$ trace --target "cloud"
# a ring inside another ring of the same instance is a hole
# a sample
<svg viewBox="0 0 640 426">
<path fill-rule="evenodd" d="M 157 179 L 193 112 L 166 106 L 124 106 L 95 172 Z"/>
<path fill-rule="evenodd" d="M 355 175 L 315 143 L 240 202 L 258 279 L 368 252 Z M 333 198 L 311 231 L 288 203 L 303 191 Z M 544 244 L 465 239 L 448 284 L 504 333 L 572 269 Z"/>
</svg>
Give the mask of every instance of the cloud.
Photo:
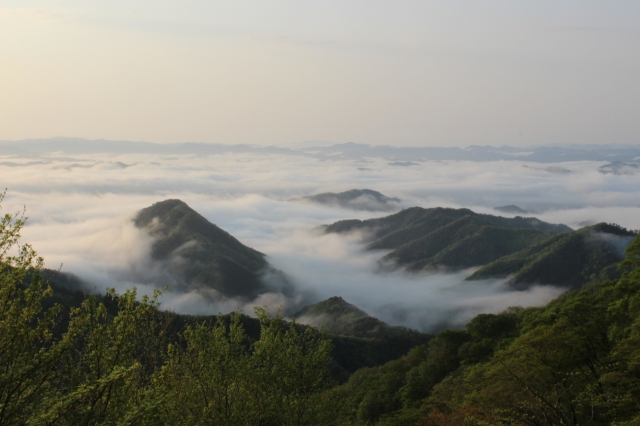
<svg viewBox="0 0 640 426">
<path fill-rule="evenodd" d="M 534 168 L 525 161 L 425 161 L 410 167 L 390 166 L 385 158 L 367 158 L 369 167 L 380 171 L 361 173 L 352 161 L 324 161 L 310 157 L 249 152 L 213 155 L 147 154 L 77 154 L 73 158 L 51 154 L 28 160 L 0 155 L 3 183 L 9 190 L 2 207 L 6 211 L 17 211 L 26 205 L 29 218 L 22 240 L 33 244 L 52 269 L 63 263 L 63 271 L 74 272 L 100 289 L 110 285 L 121 291 L 134 285 L 146 293 L 164 284 L 162 267 L 150 259 L 150 247 L 154 241 L 130 222 L 134 212 L 166 198 L 178 198 L 245 244 L 267 254 L 269 262 L 289 275 L 298 289 L 294 298 L 275 291 L 250 302 L 208 298 L 197 292 L 181 293 L 171 286 L 163 298 L 163 307 L 180 312 L 207 314 L 241 309 L 250 312 L 255 305 L 282 306 L 288 312 L 336 294 L 384 321 L 432 331 L 446 324 L 460 326 L 478 312 L 497 312 L 511 305 L 541 305 L 562 291 L 551 287 L 535 287 L 525 292 L 510 291 L 499 281 L 465 283 L 469 270 L 455 274 L 409 275 L 399 272 L 387 274 L 376 273 L 375 261 L 385 253 L 362 252 L 362 235 L 341 236 L 312 234 L 309 229 L 339 220 L 377 218 L 388 213 L 285 201 L 293 198 L 325 192 L 339 192 L 356 188 L 368 188 L 402 200 L 399 207 L 467 207 L 480 213 L 495 214 L 494 206 L 516 204 L 542 220 L 578 227 L 580 222 L 614 222 L 631 229 L 640 229 L 640 175 L 603 175 L 597 171 L 603 162 L 580 161 L 553 164 L 574 172 L 570 174 L 556 174 Z M 31 164 L 22 168 L 13 163 Z"/>
</svg>

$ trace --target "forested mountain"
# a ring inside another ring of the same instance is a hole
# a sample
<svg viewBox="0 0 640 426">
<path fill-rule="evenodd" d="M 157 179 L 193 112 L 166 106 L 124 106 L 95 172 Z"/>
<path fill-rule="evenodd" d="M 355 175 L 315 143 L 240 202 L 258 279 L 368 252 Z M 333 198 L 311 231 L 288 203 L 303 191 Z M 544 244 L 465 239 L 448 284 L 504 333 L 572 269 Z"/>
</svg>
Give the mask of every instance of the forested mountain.
<svg viewBox="0 0 640 426">
<path fill-rule="evenodd" d="M 361 368 L 378 366 L 404 355 L 415 346 L 426 343 L 432 336 L 399 326 L 391 326 L 375 318 L 369 316 L 354 306 L 342 301 L 343 313 L 350 312 L 359 314 L 324 318 L 323 324 L 309 324 L 315 327 L 326 326 L 325 333 L 330 333 L 325 337 L 333 343 L 331 354 L 331 375 L 334 380 L 341 382 L 346 380 L 354 372 Z M 59 323 L 55 329 L 59 335 L 68 327 L 69 313 L 72 309 L 78 309 L 90 297 L 96 298 L 100 303 L 104 304 L 108 313 L 115 317 L 118 313 L 118 301 L 103 294 L 95 294 L 88 290 L 91 286 L 74 275 L 45 269 L 41 273 L 53 290 L 51 295 L 42 301 L 44 308 L 50 308 L 57 304 L 63 307 Z M 193 315 L 179 314 L 168 311 L 160 311 L 156 314 L 163 319 L 164 327 L 162 341 L 156 343 L 164 346 L 179 341 L 179 336 L 188 328 L 204 323 L 214 326 L 220 319 L 228 321 L 230 315 Z M 238 318 L 250 341 L 257 341 L 260 337 L 260 320 L 241 313 Z M 305 308 L 293 318 L 299 318 L 302 313 L 317 314 L 335 310 L 326 309 L 329 305 L 334 305 L 333 300 L 338 298 L 333 298 Z M 307 328 L 306 322 L 297 327 Z"/>
<path fill-rule="evenodd" d="M 631 241 L 635 234 L 616 225 L 601 223 L 569 233 L 553 236 L 515 253 L 505 256 L 482 267 L 471 275 L 467 280 L 474 280 L 493 277 L 512 277 L 507 281 L 511 287 L 520 289 L 525 288 L 530 284 L 539 283 L 579 288 L 586 283 L 619 278 L 617 263 L 623 259 L 623 250 Z"/>
<path fill-rule="evenodd" d="M 409 353 L 404 333 L 382 338 L 368 338 L 322 334 L 313 327 L 289 324 L 280 316 L 269 316 L 264 309 L 256 309 L 257 320 L 238 314 L 204 317 L 183 316 L 157 309 L 160 295 L 137 297 L 136 290 L 89 297 L 73 289 L 78 278 L 48 273 L 49 283 L 42 277 L 42 261 L 30 246 L 18 244 L 24 220 L 7 214 L 0 225 L 0 385 L 0 425 L 209 425 L 520 425 L 607 425 L 630 426 L 640 424 L 640 236 L 626 248 L 627 257 L 620 265 L 621 278 L 595 283 L 566 293 L 544 307 L 510 308 L 500 314 L 481 314 L 472 319 L 463 330 L 444 330 L 433 337 L 417 336 Z M 351 330 L 367 314 L 341 299 L 333 298 L 308 308 L 306 314 L 335 312 Z M 577 233 L 557 234 L 593 238 L 627 237 L 628 231 L 600 226 Z M 347 383 L 336 384 L 351 373 Z"/>
<path fill-rule="evenodd" d="M 160 284 L 168 284 L 173 291 L 198 290 L 204 295 L 214 298 L 219 294 L 223 296 L 251 298 L 267 290 L 260 276 L 268 270 L 277 274 L 264 258 L 264 254 L 244 245 L 231 235 L 210 222 L 180 200 L 166 200 L 155 204 L 138 212 L 134 220 L 136 226 L 143 229 L 155 238 L 152 254 L 153 258 L 163 263 L 165 276 L 168 281 Z M 286 278 L 280 274 L 283 290 L 287 288 Z"/>
<path fill-rule="evenodd" d="M 373 249 L 395 249 L 413 240 L 426 236 L 432 232 L 455 221 L 468 216 L 478 225 L 494 226 L 505 228 L 522 228 L 554 233 L 570 232 L 571 228 L 565 225 L 558 225 L 546 223 L 534 218 L 525 218 L 521 217 L 509 218 L 476 213 L 468 209 L 458 209 L 437 207 L 426 209 L 419 207 L 412 207 L 386 217 L 364 220 L 342 220 L 329 225 L 325 225 L 321 227 L 326 233 L 341 233 L 357 231 L 362 231 L 368 233 L 372 241 L 368 248 Z"/>
<path fill-rule="evenodd" d="M 513 288 L 523 289 L 533 284 L 550 284 L 568 287 L 579 287 L 589 282 L 617 277 L 615 265 L 623 258 L 623 250 L 636 234 L 616 225 L 600 224 L 574 231 L 564 225 L 549 224 L 534 218 L 507 218 L 475 213 L 467 209 L 448 209 L 444 208 L 424 209 L 416 207 L 379 219 L 340 221 L 321 228 L 327 233 L 361 232 L 369 239 L 366 249 L 371 250 L 392 250 L 378 261 L 384 270 L 402 268 L 415 272 L 452 271 L 478 266 L 482 267 L 470 276 L 469 280 L 512 277 L 508 282 Z"/>
<path fill-rule="evenodd" d="M 368 189 L 354 189 L 337 193 L 328 192 L 299 198 L 290 201 L 303 201 L 316 203 L 331 206 L 337 206 L 354 210 L 383 211 L 390 211 L 397 210 L 400 199 L 392 197 L 388 197 L 376 191 Z"/>
<path fill-rule="evenodd" d="M 425 346 L 414 349 L 407 356 L 378 368 L 360 370 L 340 389 L 345 401 L 342 424 L 415 425 L 638 425 L 640 420 L 640 236 L 628 247 L 628 257 L 622 264 L 622 279 L 593 284 L 581 290 L 566 293 L 542 308 L 511 308 L 500 314 L 481 314 L 470 321 L 464 330 L 449 330 L 439 333 Z"/>
</svg>

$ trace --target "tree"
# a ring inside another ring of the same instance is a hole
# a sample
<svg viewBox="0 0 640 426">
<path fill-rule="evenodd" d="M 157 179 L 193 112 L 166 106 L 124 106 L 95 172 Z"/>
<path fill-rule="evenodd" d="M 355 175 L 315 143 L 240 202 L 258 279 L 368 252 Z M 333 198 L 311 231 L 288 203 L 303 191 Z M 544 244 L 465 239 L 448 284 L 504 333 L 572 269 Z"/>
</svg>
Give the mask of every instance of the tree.
<svg viewBox="0 0 640 426">
<path fill-rule="evenodd" d="M 287 324 L 281 316 L 270 317 L 264 309 L 256 308 L 256 314 L 261 321 L 260 339 L 251 345 L 240 321 L 240 313 L 233 314 L 227 319 L 221 316 L 213 327 L 204 323 L 185 329 L 180 343 L 169 347 L 166 363 L 154 379 L 154 394 L 161 399 L 156 417 L 158 424 L 183 423 L 193 425 L 289 425 L 294 426 L 327 424 L 334 415 L 333 394 L 327 391 L 330 384 L 328 379 L 331 345 L 317 330 L 307 327 L 300 329 L 295 323 Z"/>
<path fill-rule="evenodd" d="M 51 388 L 50 381 L 54 375 L 61 359 L 70 346 L 70 339 L 54 341 L 52 330 L 58 319 L 61 307 L 55 306 L 42 312 L 42 300 L 51 295 L 52 291 L 40 274 L 43 264 L 43 259 L 39 257 L 29 244 L 19 244 L 20 232 L 26 221 L 24 212 L 13 214 L 5 214 L 0 223 L 0 424 L 24 424 L 28 418 Z M 2 193 L 0 197 L 0 203 L 6 194 Z"/>
<path fill-rule="evenodd" d="M 157 315 L 158 299 L 161 293 L 156 291 L 153 297 L 143 296 L 138 302 L 136 290 L 127 291 L 121 296 L 116 295 L 114 289 L 109 289 L 106 295 L 117 302 L 117 314 L 110 315 L 105 306 L 94 297 L 86 299 L 79 308 L 72 309 L 70 324 L 61 341 L 69 343 L 50 381 L 52 386 L 33 414 L 30 423 L 36 425 L 64 424 L 69 425 L 132 424 L 149 415 L 159 403 L 151 393 L 149 387 L 151 379 L 149 372 L 154 370 L 153 352 L 156 348 L 152 341 L 161 339 L 161 321 Z"/>
<path fill-rule="evenodd" d="M 155 392 L 163 402 L 158 406 L 157 417 L 160 424 L 180 424 L 201 425 L 218 424 L 227 426 L 246 424 L 249 413 L 249 405 L 250 399 L 248 382 L 250 377 L 249 355 L 247 337 L 240 322 L 240 316 L 238 312 L 231 316 L 228 322 L 221 318 L 213 328 L 203 323 L 186 329 L 183 334 L 183 345 L 169 345 L 166 362 L 154 380 Z"/>
</svg>

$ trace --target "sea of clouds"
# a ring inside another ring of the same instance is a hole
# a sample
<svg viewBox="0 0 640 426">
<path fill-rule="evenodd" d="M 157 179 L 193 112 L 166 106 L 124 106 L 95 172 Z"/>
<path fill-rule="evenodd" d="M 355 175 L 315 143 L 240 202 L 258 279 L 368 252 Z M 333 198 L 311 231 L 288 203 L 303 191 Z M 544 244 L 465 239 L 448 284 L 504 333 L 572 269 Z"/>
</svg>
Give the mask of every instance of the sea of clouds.
<svg viewBox="0 0 640 426">
<path fill-rule="evenodd" d="M 479 312 L 498 312 L 513 305 L 532 306 L 544 304 L 564 290 L 540 285 L 524 292 L 507 290 L 501 281 L 463 282 L 470 272 L 419 276 L 402 273 L 377 273 L 376 262 L 384 253 L 364 252 L 357 236 L 320 235 L 311 231 L 314 227 L 343 219 L 381 217 L 387 213 L 287 201 L 295 198 L 319 193 L 368 188 L 379 191 L 387 196 L 400 198 L 399 207 L 467 207 L 477 212 L 513 216 L 493 210 L 496 206 L 515 204 L 542 220 L 578 228 L 586 223 L 611 222 L 633 229 L 640 229 L 640 174 L 616 175 L 599 173 L 598 168 L 607 162 L 582 161 L 551 164 L 572 173 L 554 173 L 542 165 L 519 160 L 487 162 L 459 161 L 423 161 L 407 167 L 393 166 L 385 158 L 366 158 L 367 162 L 348 160 L 329 160 L 303 156 L 256 153 L 225 153 L 214 155 L 94 154 L 69 155 L 63 152 L 34 156 L 0 156 L 0 170 L 7 193 L 2 205 L 4 213 L 27 209 L 28 222 L 23 231 L 23 242 L 29 242 L 45 259 L 47 267 L 75 273 L 100 291 L 113 286 L 119 291 L 135 286 L 145 294 L 153 291 L 155 274 L 161 274 L 163 269 L 150 258 L 152 238 L 132 224 L 131 219 L 138 210 L 165 199 L 178 198 L 247 245 L 265 253 L 269 262 L 288 275 L 297 288 L 296 296 L 286 297 L 274 291 L 249 303 L 230 300 L 213 303 L 194 293 L 175 293 L 170 288 L 163 297 L 163 307 L 183 313 L 215 314 L 240 308 L 248 312 L 256 305 L 293 312 L 306 304 L 337 295 L 384 321 L 430 331 L 446 326 L 461 326 Z"/>
</svg>

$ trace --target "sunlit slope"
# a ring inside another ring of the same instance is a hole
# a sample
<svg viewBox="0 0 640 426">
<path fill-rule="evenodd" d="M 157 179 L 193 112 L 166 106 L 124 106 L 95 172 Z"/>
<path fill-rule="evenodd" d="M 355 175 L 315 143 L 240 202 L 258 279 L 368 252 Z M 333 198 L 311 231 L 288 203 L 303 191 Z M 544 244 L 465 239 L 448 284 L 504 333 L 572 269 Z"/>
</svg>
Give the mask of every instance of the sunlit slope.
<svg viewBox="0 0 640 426">
<path fill-rule="evenodd" d="M 508 282 L 513 288 L 526 288 L 531 284 L 540 283 L 579 288 L 585 283 L 618 278 L 616 264 L 623 259 L 622 248 L 628 244 L 634 236 L 632 232 L 612 224 L 600 223 L 574 232 L 558 235 L 508 256 L 503 257 L 482 267 L 467 279 L 474 280 L 495 277 L 511 277 Z"/>
<path fill-rule="evenodd" d="M 340 233 L 359 232 L 368 243 L 366 249 L 371 250 L 390 250 L 379 262 L 383 269 L 391 270 L 400 268 L 415 272 L 444 271 L 454 271 L 474 267 L 482 267 L 469 277 L 470 280 L 511 277 L 509 282 L 514 288 L 523 289 L 535 284 L 550 284 L 568 287 L 579 287 L 588 282 L 617 277 L 614 265 L 623 258 L 622 251 L 635 234 L 616 225 L 601 224 L 575 231 L 564 225 L 546 223 L 535 218 L 514 217 L 508 218 L 476 213 L 467 209 L 436 208 L 426 209 L 414 207 L 386 217 L 367 220 L 350 220 L 340 221 L 322 228 L 327 233 Z"/>
<path fill-rule="evenodd" d="M 474 216 L 465 216 L 442 227 L 422 237 L 410 241 L 382 258 L 382 264 L 392 266 L 404 266 L 415 271 L 423 270 L 427 271 L 442 267 L 448 270 L 462 269 L 485 264 L 549 238 L 550 233 L 524 228 L 510 228 L 484 225 L 482 219 Z"/>
<path fill-rule="evenodd" d="M 243 244 L 227 232 L 214 225 L 183 202 L 179 200 L 166 200 L 155 204 L 138 212 L 134 220 L 136 226 L 145 230 L 156 239 L 153 246 L 152 257 L 164 263 L 174 279 L 176 290 L 210 289 L 229 297 L 239 296 L 250 297 L 265 291 L 258 275 L 269 266 L 263 254 Z"/>
<path fill-rule="evenodd" d="M 413 207 L 385 217 L 366 220 L 344 220 L 322 227 L 326 233 L 341 233 L 362 231 L 372 239 L 369 249 L 395 249 L 411 241 L 424 236 L 448 224 L 466 216 L 471 216 L 481 225 L 494 226 L 506 228 L 522 228 L 554 233 L 568 232 L 572 229 L 564 225 L 558 225 L 546 223 L 534 218 L 525 218 L 521 217 L 509 218 L 476 213 L 468 209 L 438 208 L 425 209 L 418 207 Z"/>
</svg>

